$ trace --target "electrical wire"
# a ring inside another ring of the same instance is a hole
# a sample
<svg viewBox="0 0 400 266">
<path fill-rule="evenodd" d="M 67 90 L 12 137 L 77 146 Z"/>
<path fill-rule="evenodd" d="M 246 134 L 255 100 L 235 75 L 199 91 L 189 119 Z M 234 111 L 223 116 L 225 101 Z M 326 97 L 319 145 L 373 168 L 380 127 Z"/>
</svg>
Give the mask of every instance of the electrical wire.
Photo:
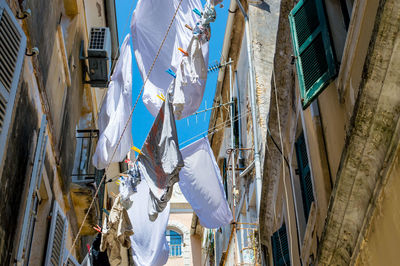
<svg viewBox="0 0 400 266">
<path fill-rule="evenodd" d="M 274 88 L 276 105 L 277 113 L 278 126 L 280 139 L 281 149 L 282 162 L 283 178 L 284 187 L 286 200 L 285 200 L 288 219 L 287 218 L 288 222 L 289 234 L 290 235 L 289 240 L 290 259 L 289 263 L 289 265 L 291 260 L 293 262 L 292 239 L 292 233 L 291 222 L 289 205 L 288 200 L 289 200 L 288 195 L 286 180 L 285 163 L 286 159 L 283 153 L 284 150 L 283 145 L 283 141 L 281 127 L 280 115 L 278 99 L 277 92 L 275 74 L 275 73 L 273 69 L 273 76 Z M 281 245 L 280 236 L 279 238 L 281 253 L 283 255 L 282 244 Z M 287 264 L 285 259 L 284 256 L 282 256 L 282 257 L 286 266 Z M 275 215 L 276 217 L 276 212 Z M 279 235 L 279 230 L 278 233 Z"/>
<path fill-rule="evenodd" d="M 111 157 L 110 161 L 105 169 L 104 173 L 97 188 L 94 196 L 87 210 L 81 225 L 75 237 L 68 254 L 65 259 L 64 264 L 66 264 L 68 260 L 69 254 L 71 254 L 73 249 L 74 248 L 79 237 L 86 220 L 91 209 L 99 192 L 99 190 L 106 177 L 107 170 L 110 166 L 113 159 L 122 139 L 122 137 L 128 126 L 132 118 L 133 113 L 140 98 L 145 86 L 157 60 L 163 46 L 180 7 L 183 0 L 180 0 L 178 5 L 173 16 L 166 32 L 158 50 L 156 55 L 150 68 L 147 74 L 141 89 L 133 107 L 130 113 L 129 117 L 119 138 L 117 144 Z"/>
</svg>

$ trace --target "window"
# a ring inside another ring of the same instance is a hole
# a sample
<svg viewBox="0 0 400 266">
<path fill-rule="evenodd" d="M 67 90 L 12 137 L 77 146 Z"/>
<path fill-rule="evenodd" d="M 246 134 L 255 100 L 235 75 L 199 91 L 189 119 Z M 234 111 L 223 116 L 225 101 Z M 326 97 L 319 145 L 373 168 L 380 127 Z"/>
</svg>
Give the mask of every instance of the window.
<svg viewBox="0 0 400 266">
<path fill-rule="evenodd" d="M 64 257 L 65 244 L 68 225 L 67 218 L 58 204 L 57 201 L 54 201 L 51 220 L 49 235 L 48 239 L 46 256 L 44 265 L 61 265 L 63 261 Z"/>
<path fill-rule="evenodd" d="M 182 256 L 182 235 L 172 230 L 167 230 L 166 233 L 168 243 L 169 247 L 169 256 L 173 257 Z"/>
<path fill-rule="evenodd" d="M 79 183 L 90 183 L 95 181 L 96 174 L 96 170 L 92 163 L 92 157 L 94 153 L 95 149 L 95 139 L 98 139 L 99 130 L 93 129 L 87 129 L 79 130 L 79 128 L 76 132 L 76 141 L 75 159 L 74 166 L 72 174 L 72 182 Z"/>
<path fill-rule="evenodd" d="M 335 59 L 333 53 L 328 27 L 327 21 L 322 0 L 301 0 L 290 13 L 289 17 L 294 53 L 296 60 L 296 64 L 303 109 L 307 108 L 312 101 L 318 96 L 329 83 L 337 73 Z"/>
<path fill-rule="evenodd" d="M 287 266 L 291 265 L 290 261 L 289 248 L 287 236 L 287 233 L 285 224 L 283 224 L 280 229 L 279 229 L 272 235 L 271 239 L 272 245 L 273 261 L 273 265 L 276 266 L 281 266 L 285 265 Z"/>
<path fill-rule="evenodd" d="M 311 207 L 312 202 L 314 201 L 313 191 L 313 187 L 311 177 L 311 172 L 308 160 L 308 156 L 307 151 L 304 135 L 304 133 L 301 133 L 296 142 L 295 147 L 297 159 L 298 169 L 298 173 L 300 177 L 300 183 L 301 191 L 303 202 L 304 214 L 307 223 Z"/>
<path fill-rule="evenodd" d="M 15 99 L 21 70 L 26 46 L 26 38 L 21 28 L 7 4 L 5 0 L 0 0 L 0 165 L 2 162 L 5 147 Z"/>
<path fill-rule="evenodd" d="M 26 203 L 22 225 L 22 228 L 18 247 L 17 256 L 17 261 L 25 261 L 25 263 L 29 263 L 29 260 L 34 229 L 36 221 L 36 217 L 38 212 L 39 201 L 40 195 L 39 191 L 41 182 L 43 166 L 44 164 L 46 152 L 47 137 L 45 133 L 47 122 L 46 117 L 47 116 L 43 115 L 35 152 L 33 166 L 30 180 L 29 185 L 28 195 L 26 199 Z"/>
</svg>

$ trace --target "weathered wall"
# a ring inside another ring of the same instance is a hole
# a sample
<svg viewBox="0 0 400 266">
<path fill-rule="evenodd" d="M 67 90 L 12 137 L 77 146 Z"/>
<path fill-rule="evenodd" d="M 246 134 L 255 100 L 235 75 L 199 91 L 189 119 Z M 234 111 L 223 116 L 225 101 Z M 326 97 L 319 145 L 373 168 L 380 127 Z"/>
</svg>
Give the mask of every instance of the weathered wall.
<svg viewBox="0 0 400 266">
<path fill-rule="evenodd" d="M 400 223 L 399 225 L 400 215 L 400 210 L 399 206 L 400 198 L 400 145 L 397 149 L 397 153 L 392 163 L 387 177 L 383 181 L 385 187 L 378 199 L 373 216 L 365 237 L 361 245 L 360 252 L 356 261 L 356 265 L 363 265 L 367 266 L 371 265 L 398 265 L 399 255 Z"/>
<path fill-rule="evenodd" d="M 398 136 L 398 125 L 400 110 L 399 80 L 400 74 L 399 58 L 400 54 L 399 43 L 400 2 L 392 0 L 381 0 L 379 4 L 375 26 L 364 68 L 362 80 L 345 144 L 345 148 L 342 155 L 335 186 L 328 210 L 328 214 L 319 252 L 319 264 L 336 264 L 347 265 L 353 261 L 362 238 L 374 207 L 372 203 L 379 188 L 380 180 L 389 166 L 394 154 L 393 150 Z"/>
<path fill-rule="evenodd" d="M 2 208 L 0 208 L 0 265 L 7 265 L 13 261 L 11 255 L 14 248 L 13 244 L 13 240 L 17 226 L 21 200 L 21 195 L 24 189 L 28 184 L 27 178 L 31 173 L 33 161 L 33 154 L 37 140 L 39 124 L 36 114 L 37 110 L 34 104 L 30 99 L 28 92 L 28 87 L 26 83 L 22 82 L 19 89 L 19 96 L 17 93 L 15 108 L 15 120 L 9 134 L 9 139 L 5 162 L 0 184 L 0 199 L 2 203 Z"/>
</svg>

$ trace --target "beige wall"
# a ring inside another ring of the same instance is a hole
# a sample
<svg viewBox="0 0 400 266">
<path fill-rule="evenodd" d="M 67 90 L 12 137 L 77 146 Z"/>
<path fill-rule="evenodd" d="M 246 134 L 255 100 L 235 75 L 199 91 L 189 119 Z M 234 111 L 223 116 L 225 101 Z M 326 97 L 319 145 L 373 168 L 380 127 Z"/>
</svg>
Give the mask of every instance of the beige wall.
<svg viewBox="0 0 400 266">
<path fill-rule="evenodd" d="M 399 206 L 400 200 L 400 145 L 397 150 L 397 153 L 389 170 L 387 177 L 381 180 L 385 187 L 379 197 L 368 229 L 365 238 L 362 242 L 359 254 L 356 261 L 356 265 L 363 265 L 367 266 L 378 265 L 384 265 L 391 266 L 398 265 L 400 256 L 399 252 L 400 228 L 400 210 Z"/>
</svg>

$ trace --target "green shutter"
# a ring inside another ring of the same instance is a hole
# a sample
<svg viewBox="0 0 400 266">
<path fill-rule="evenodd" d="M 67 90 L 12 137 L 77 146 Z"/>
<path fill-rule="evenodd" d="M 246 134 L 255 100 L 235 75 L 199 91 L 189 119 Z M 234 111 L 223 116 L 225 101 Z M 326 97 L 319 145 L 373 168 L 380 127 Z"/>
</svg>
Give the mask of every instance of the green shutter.
<svg viewBox="0 0 400 266">
<path fill-rule="evenodd" d="M 289 246 L 288 241 L 286 228 L 285 224 L 283 224 L 280 229 L 279 229 L 272 235 L 271 240 L 272 244 L 273 258 L 274 266 L 282 266 L 286 265 L 289 266 L 290 264 Z"/>
<path fill-rule="evenodd" d="M 308 221 L 308 218 L 311 207 L 312 202 L 314 201 L 313 188 L 311 177 L 311 173 L 308 158 L 304 135 L 303 132 L 297 140 L 295 144 L 296 153 L 299 172 L 300 178 L 300 184 L 302 197 L 303 201 L 303 205 L 306 221 Z"/>
<path fill-rule="evenodd" d="M 303 109 L 307 108 L 312 101 L 319 95 L 337 73 L 335 60 L 333 54 L 329 33 L 322 0 L 300 0 L 299 2 L 289 14 L 289 19 L 296 63 L 301 97 L 302 101 Z"/>
</svg>

